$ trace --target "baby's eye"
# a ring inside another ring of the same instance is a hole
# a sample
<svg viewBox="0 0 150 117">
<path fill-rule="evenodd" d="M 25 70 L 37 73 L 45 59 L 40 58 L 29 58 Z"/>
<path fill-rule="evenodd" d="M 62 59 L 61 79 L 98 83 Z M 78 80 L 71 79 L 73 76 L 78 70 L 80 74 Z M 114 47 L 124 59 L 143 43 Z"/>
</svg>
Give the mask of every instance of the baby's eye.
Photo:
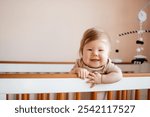
<svg viewBox="0 0 150 117">
<path fill-rule="evenodd" d="M 98 50 L 99 52 L 104 51 L 103 49 L 100 49 Z"/>
<path fill-rule="evenodd" d="M 88 51 L 92 51 L 92 49 L 87 49 Z"/>
</svg>

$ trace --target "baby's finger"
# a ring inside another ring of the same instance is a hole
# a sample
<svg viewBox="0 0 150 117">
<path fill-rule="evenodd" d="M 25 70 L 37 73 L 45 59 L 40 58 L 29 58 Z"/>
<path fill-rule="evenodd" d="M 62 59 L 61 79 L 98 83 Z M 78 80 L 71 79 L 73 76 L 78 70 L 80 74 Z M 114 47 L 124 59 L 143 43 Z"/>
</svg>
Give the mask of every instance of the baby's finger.
<svg viewBox="0 0 150 117">
<path fill-rule="evenodd" d="M 80 73 L 80 78 L 84 79 L 83 78 L 84 73 L 82 71 L 81 70 Z"/>
<path fill-rule="evenodd" d="M 92 80 L 96 79 L 92 76 L 88 75 L 87 78 Z"/>
<path fill-rule="evenodd" d="M 81 70 L 80 72 L 80 78 L 84 79 L 83 78 L 83 74 Z"/>
<path fill-rule="evenodd" d="M 80 77 L 80 72 L 77 72 L 78 77 Z"/>
<path fill-rule="evenodd" d="M 87 78 L 89 74 L 89 72 L 87 71 L 85 71 L 85 78 Z"/>
<path fill-rule="evenodd" d="M 78 72 L 78 77 L 81 78 L 81 72 Z"/>
<path fill-rule="evenodd" d="M 94 80 L 89 80 L 87 81 L 85 82 L 87 83 L 94 83 Z"/>
<path fill-rule="evenodd" d="M 90 76 L 96 77 L 96 74 L 94 73 L 89 73 L 89 77 Z"/>
<path fill-rule="evenodd" d="M 90 87 L 91 88 L 93 88 L 95 85 L 93 82 Z"/>
<path fill-rule="evenodd" d="M 92 76 L 95 74 L 91 72 L 88 74 Z"/>
<path fill-rule="evenodd" d="M 86 78 L 87 74 L 86 76 L 86 71 L 84 71 L 84 78 Z"/>
</svg>

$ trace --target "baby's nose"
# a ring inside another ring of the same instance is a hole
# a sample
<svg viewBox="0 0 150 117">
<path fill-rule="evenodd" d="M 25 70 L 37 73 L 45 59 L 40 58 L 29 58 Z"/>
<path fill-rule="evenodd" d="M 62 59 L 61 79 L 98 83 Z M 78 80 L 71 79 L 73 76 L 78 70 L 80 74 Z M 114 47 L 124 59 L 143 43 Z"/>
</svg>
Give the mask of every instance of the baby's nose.
<svg viewBox="0 0 150 117">
<path fill-rule="evenodd" d="M 93 50 L 93 55 L 98 55 L 98 51 L 96 49 L 94 52 Z"/>
</svg>

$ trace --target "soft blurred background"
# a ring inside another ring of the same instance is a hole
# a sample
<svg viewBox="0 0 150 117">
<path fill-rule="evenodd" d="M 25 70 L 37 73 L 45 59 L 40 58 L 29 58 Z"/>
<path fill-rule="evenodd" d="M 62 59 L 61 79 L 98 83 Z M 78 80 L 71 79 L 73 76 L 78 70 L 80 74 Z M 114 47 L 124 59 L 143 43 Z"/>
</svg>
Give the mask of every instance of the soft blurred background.
<svg viewBox="0 0 150 117">
<path fill-rule="evenodd" d="M 125 61 L 131 61 L 136 54 L 136 48 L 137 33 L 130 34 L 123 36 L 118 36 L 119 34 L 128 32 L 136 30 L 139 30 L 139 21 L 137 16 L 140 10 L 150 0 L 0 0 L 0 61 L 65 61 L 69 61 L 74 62 L 78 57 L 78 52 L 80 41 L 82 37 L 83 32 L 88 28 L 93 27 L 101 27 L 110 34 L 112 41 L 112 50 L 111 57 L 112 59 L 119 58 Z M 150 33 L 144 33 L 143 37 L 144 39 L 144 51 L 141 53 L 146 56 L 150 62 Z M 147 20 L 143 24 L 143 29 L 150 29 L 150 6 L 144 9 L 147 14 Z M 119 53 L 114 52 L 117 49 L 119 49 Z M 119 43 L 116 43 L 116 39 L 120 41 Z"/>
</svg>

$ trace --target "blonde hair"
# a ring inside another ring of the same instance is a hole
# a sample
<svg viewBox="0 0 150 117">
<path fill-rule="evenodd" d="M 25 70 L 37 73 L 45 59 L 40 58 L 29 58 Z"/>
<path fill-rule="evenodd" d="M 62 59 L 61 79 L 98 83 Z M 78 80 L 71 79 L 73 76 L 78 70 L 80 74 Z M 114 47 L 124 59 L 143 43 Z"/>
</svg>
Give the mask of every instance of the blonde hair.
<svg viewBox="0 0 150 117">
<path fill-rule="evenodd" d="M 104 31 L 104 30 L 97 28 L 89 28 L 91 29 L 87 29 L 84 33 L 82 39 L 80 43 L 79 54 L 81 58 L 83 54 L 83 49 L 86 44 L 90 42 L 96 40 L 100 40 L 98 39 L 102 40 L 106 40 L 108 44 L 109 49 L 110 51 L 111 45 L 111 41 L 109 35 L 105 32 Z"/>
</svg>

